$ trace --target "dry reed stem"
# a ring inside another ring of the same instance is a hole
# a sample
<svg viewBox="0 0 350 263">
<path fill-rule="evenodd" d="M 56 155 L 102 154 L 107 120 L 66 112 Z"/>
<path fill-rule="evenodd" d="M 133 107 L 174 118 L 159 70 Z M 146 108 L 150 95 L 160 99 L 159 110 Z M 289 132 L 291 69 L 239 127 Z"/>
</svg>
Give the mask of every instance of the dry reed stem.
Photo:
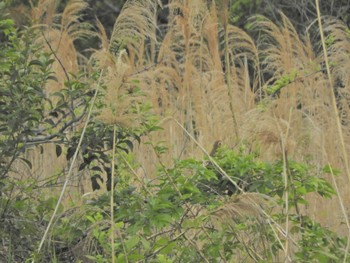
<svg viewBox="0 0 350 263">
<path fill-rule="evenodd" d="M 339 115 L 339 111 L 337 107 L 336 99 L 335 95 L 333 91 L 333 83 L 328 58 L 326 45 L 324 35 L 322 23 L 321 19 L 321 15 L 319 5 L 319 1 L 315 0 L 316 6 L 317 16 L 322 45 L 324 58 L 327 72 L 327 75 L 329 82 L 331 92 L 332 104 L 336 121 L 337 127 L 338 135 L 340 139 L 341 146 L 343 157 L 343 162 L 345 166 L 346 173 L 350 183 L 350 174 L 349 161 L 347 152 L 341 123 Z M 350 231 L 348 234 L 348 238 L 347 249 L 345 252 L 345 257 L 348 252 L 350 239 Z"/>
<path fill-rule="evenodd" d="M 318 20 L 321 39 L 323 49 L 325 64 L 326 64 L 327 76 L 328 78 L 332 96 L 331 94 L 333 108 L 337 126 L 338 134 L 339 135 L 341 144 L 343 156 L 343 161 L 345 165 L 346 173 L 348 177 L 348 178 L 350 182 L 350 171 L 348 159 L 348 155 L 346 149 L 344 137 L 342 129 L 342 127 L 339 116 L 339 111 L 337 107 L 336 99 L 333 90 L 333 82 L 329 64 L 326 45 L 323 30 L 320 11 L 319 6 L 319 1 L 315 0 Z"/>
<path fill-rule="evenodd" d="M 111 179 L 111 188 L 110 207 L 110 214 L 111 234 L 111 247 L 112 259 L 112 263 L 116 262 L 115 261 L 115 256 L 114 239 L 115 241 L 114 234 L 114 224 L 115 226 L 114 219 L 114 184 L 115 168 L 115 164 L 116 144 L 116 125 L 114 125 L 113 132 L 113 140 L 112 155 L 112 159 L 111 166 L 112 164 Z M 126 260 L 128 263 L 127 255 L 124 256 L 126 256 Z"/>
<path fill-rule="evenodd" d="M 349 250 L 350 242 L 350 224 L 349 219 L 347 215 L 343 200 L 340 194 L 340 193 L 337 182 L 336 182 L 334 173 L 332 168 L 330 164 L 328 163 L 332 177 L 333 184 L 336 191 L 340 207 L 343 214 L 346 225 L 348 229 L 348 237 L 347 244 L 344 256 L 344 258 L 343 262 L 345 263 L 347 260 L 347 255 Z"/>
<path fill-rule="evenodd" d="M 282 131 L 277 123 L 280 133 L 280 140 L 282 153 L 283 161 L 283 171 L 282 171 L 284 182 L 284 193 L 285 213 L 286 217 L 285 228 L 285 234 L 286 238 L 285 245 L 285 257 L 284 262 L 287 262 L 289 257 L 290 250 L 289 237 L 289 227 L 290 229 L 289 222 L 289 186 L 288 182 L 289 180 L 287 171 L 288 167 L 288 159 L 287 155 L 286 142 L 289 136 L 289 133 L 291 120 L 293 108 L 290 108 L 289 119 L 288 124 L 285 135 L 283 135 Z"/>
<path fill-rule="evenodd" d="M 285 211 L 286 216 L 285 229 L 286 238 L 285 249 L 285 260 L 284 260 L 286 263 L 289 256 L 290 245 L 289 244 L 289 219 L 289 197 L 288 184 L 287 165 L 287 159 L 286 152 L 283 141 L 282 143 L 283 159 L 283 175 L 285 182 L 285 187 L 284 191 L 285 191 L 284 197 L 285 201 Z"/>
</svg>

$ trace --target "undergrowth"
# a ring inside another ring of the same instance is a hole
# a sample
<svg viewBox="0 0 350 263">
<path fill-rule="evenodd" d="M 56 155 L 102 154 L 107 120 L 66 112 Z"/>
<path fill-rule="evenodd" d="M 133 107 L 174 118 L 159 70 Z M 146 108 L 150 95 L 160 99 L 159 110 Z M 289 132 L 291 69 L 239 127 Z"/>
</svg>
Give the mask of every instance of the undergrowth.
<svg viewBox="0 0 350 263">
<path fill-rule="evenodd" d="M 319 28 L 302 35 L 282 12 L 276 22 L 260 15 L 247 19 L 246 31 L 231 24 L 236 18 L 227 10 L 237 10 L 237 6 L 229 6 L 229 1 L 169 1 L 167 25 L 157 26 L 157 10 L 163 7 L 159 1 L 128 0 L 122 9 L 110 37 L 99 20 L 92 25 L 81 22 L 88 3 L 80 0 L 70 1 L 58 11 L 59 1 L 32 1 L 26 10 L 29 26 L 17 26 L 6 12 L 8 2 L 0 4 L 0 104 L 1 108 L 0 123 L 0 261 L 11 262 L 349 262 L 349 240 L 343 233 L 350 230 L 345 203 L 349 202 L 348 192 L 349 96 L 350 80 L 346 70 L 349 64 L 349 30 L 345 24 L 335 19 L 318 17 Z M 84 57 L 76 47 L 76 43 L 87 38 L 98 39 L 100 47 L 86 52 L 90 57 Z"/>
</svg>

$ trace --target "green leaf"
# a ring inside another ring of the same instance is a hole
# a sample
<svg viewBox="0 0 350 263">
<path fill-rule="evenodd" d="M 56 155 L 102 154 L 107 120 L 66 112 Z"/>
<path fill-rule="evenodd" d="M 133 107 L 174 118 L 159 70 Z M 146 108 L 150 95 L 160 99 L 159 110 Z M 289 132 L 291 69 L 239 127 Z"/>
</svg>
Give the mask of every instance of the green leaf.
<svg viewBox="0 0 350 263">
<path fill-rule="evenodd" d="M 140 239 L 136 234 L 135 236 L 133 236 L 129 239 L 125 241 L 125 245 L 128 251 L 129 250 L 130 250 L 134 248 L 139 243 Z"/>
<path fill-rule="evenodd" d="M 62 153 L 62 147 L 60 145 L 56 144 L 56 156 L 59 157 L 60 157 L 60 156 Z"/>
<path fill-rule="evenodd" d="M 63 92 L 55 92 L 49 95 L 52 96 L 59 97 L 63 102 L 65 99 L 65 98 L 63 94 L 61 93 Z"/>
<path fill-rule="evenodd" d="M 171 215 L 167 214 L 158 214 L 154 215 L 153 221 L 160 227 L 164 226 L 165 225 L 170 224 L 174 219 Z"/>
<path fill-rule="evenodd" d="M 124 222 L 120 221 L 122 222 L 119 222 L 115 223 L 115 227 L 118 229 L 120 229 L 124 227 Z"/>
<path fill-rule="evenodd" d="M 27 164 L 30 169 L 32 169 L 32 163 L 28 160 L 24 158 L 20 157 L 18 158 L 20 159 Z"/>
<path fill-rule="evenodd" d="M 149 241 L 146 239 L 142 237 L 141 236 L 140 240 L 145 250 L 149 250 L 151 246 Z"/>
<path fill-rule="evenodd" d="M 81 164 L 79 167 L 78 171 L 81 171 L 85 169 L 86 166 L 87 168 L 88 164 L 84 162 L 82 163 Z"/>
<path fill-rule="evenodd" d="M 72 158 L 75 153 L 76 149 L 75 147 L 69 147 L 67 151 L 66 159 L 69 160 Z"/>
<path fill-rule="evenodd" d="M 160 263 L 172 263 L 173 261 L 164 255 L 162 254 L 158 254 L 157 257 L 157 262 Z"/>
<path fill-rule="evenodd" d="M 123 140 L 125 141 L 121 141 L 126 144 L 131 151 L 133 151 L 133 143 L 129 140 Z"/>
<path fill-rule="evenodd" d="M 97 171 L 102 172 L 102 170 L 99 166 L 95 166 L 90 169 L 93 171 Z"/>
<path fill-rule="evenodd" d="M 38 66 L 43 67 L 43 65 L 41 61 L 37 60 L 34 60 L 30 61 L 28 65 L 29 67 L 32 66 Z"/>
<path fill-rule="evenodd" d="M 121 263 L 127 263 L 125 256 L 123 253 L 120 253 L 117 257 L 117 258 L 116 262 Z"/>
<path fill-rule="evenodd" d="M 56 82 L 58 82 L 58 80 L 55 76 L 51 75 L 46 78 L 48 80 L 52 80 Z"/>
<path fill-rule="evenodd" d="M 169 244 L 164 247 L 161 251 L 163 253 L 167 254 L 172 252 L 176 247 L 176 242 L 170 242 Z"/>
<path fill-rule="evenodd" d="M 339 175 L 340 174 L 340 170 L 333 167 L 328 164 L 329 165 L 324 166 L 322 170 L 325 173 L 336 175 Z"/>
<path fill-rule="evenodd" d="M 316 252 L 316 258 L 320 260 L 320 262 L 329 262 L 330 259 L 337 260 L 335 261 L 339 262 L 340 258 L 333 254 L 323 249 L 324 250 L 319 249 L 315 249 L 314 252 Z"/>
</svg>

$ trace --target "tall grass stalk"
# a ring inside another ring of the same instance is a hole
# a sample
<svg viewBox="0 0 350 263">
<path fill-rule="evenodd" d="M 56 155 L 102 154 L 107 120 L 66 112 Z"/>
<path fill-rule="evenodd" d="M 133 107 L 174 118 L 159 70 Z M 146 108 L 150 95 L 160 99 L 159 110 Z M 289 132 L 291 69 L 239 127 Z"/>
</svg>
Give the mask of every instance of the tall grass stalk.
<svg viewBox="0 0 350 263">
<path fill-rule="evenodd" d="M 285 230 L 286 241 L 285 242 L 285 248 L 284 253 L 285 251 L 285 257 L 284 262 L 288 262 L 289 250 L 289 205 L 289 197 L 288 184 L 287 165 L 287 157 L 283 141 L 282 143 L 283 153 L 283 175 L 285 182 L 285 186 L 284 184 L 285 190 L 284 198 L 285 196 L 285 211 L 286 215 Z"/>
<path fill-rule="evenodd" d="M 335 190 L 336 190 L 339 203 L 340 206 L 343 214 L 346 225 L 348 229 L 348 237 L 346 249 L 343 262 L 345 263 L 347 260 L 347 255 L 349 250 L 350 244 L 350 224 L 346 211 L 343 200 L 340 194 L 340 193 L 335 177 L 333 170 L 330 164 L 327 165 L 330 167 L 330 172 L 332 176 L 332 179 Z"/>
<path fill-rule="evenodd" d="M 112 162 L 111 181 L 111 188 L 110 207 L 110 217 L 111 223 L 110 221 L 111 227 L 111 251 L 112 255 L 111 260 L 112 263 L 115 263 L 115 256 L 114 239 L 115 241 L 114 232 L 114 184 L 115 166 L 115 162 L 116 142 L 116 125 L 114 125 L 113 136 L 113 141 L 112 158 Z"/>
<path fill-rule="evenodd" d="M 315 0 L 317 15 L 318 22 L 321 40 L 323 50 L 328 79 L 331 90 L 331 95 L 334 113 L 336 121 L 338 133 L 340 138 L 341 145 L 343 156 L 344 163 L 346 171 L 347 176 L 350 183 L 350 172 L 347 152 L 346 149 L 344 137 L 342 129 L 341 122 L 339 115 L 339 111 L 337 107 L 336 99 L 335 95 L 333 91 L 333 84 L 328 57 L 326 45 L 323 29 L 319 4 L 319 0 Z M 342 200 L 340 196 L 339 190 L 335 181 L 334 175 L 331 169 L 332 178 L 337 192 L 341 207 L 346 219 L 348 229 L 349 229 L 347 245 L 343 262 L 346 262 L 348 252 L 350 244 L 350 228 L 347 215 L 345 210 L 342 204 Z"/>
<path fill-rule="evenodd" d="M 284 196 L 286 221 L 285 222 L 285 245 L 284 249 L 283 249 L 285 253 L 284 262 L 290 262 L 289 252 L 290 248 L 289 231 L 289 188 L 288 179 L 289 181 L 288 174 L 288 159 L 287 152 L 286 143 L 288 140 L 290 128 L 290 126 L 292 115 L 293 109 L 291 106 L 289 113 L 289 119 L 287 128 L 285 134 L 283 134 L 283 131 L 280 126 L 277 120 L 276 121 L 276 126 L 277 126 L 280 133 L 280 142 L 282 154 L 283 162 L 283 169 L 282 173 L 284 181 Z"/>
<path fill-rule="evenodd" d="M 288 167 L 287 150 L 285 146 L 285 142 L 286 142 L 288 138 L 289 130 L 290 126 L 289 125 L 291 120 L 292 112 L 292 108 L 291 107 L 290 112 L 288 126 L 285 136 L 284 137 L 281 133 L 281 144 L 283 159 L 283 176 L 285 181 L 284 183 L 285 199 L 286 223 L 285 221 L 286 226 L 285 230 L 286 238 L 285 253 L 285 257 L 284 262 L 288 262 L 289 254 L 289 246 L 290 248 L 289 241 L 289 196 L 288 173 L 287 171 Z"/>
<path fill-rule="evenodd" d="M 225 65 L 225 76 L 227 84 L 228 93 L 230 101 L 229 104 L 232 116 L 232 120 L 234 125 L 236 140 L 239 140 L 238 124 L 237 121 L 233 105 L 234 99 L 233 91 L 233 87 L 231 79 L 231 70 L 230 59 L 229 48 L 233 48 L 231 47 L 233 46 L 229 47 L 229 42 L 228 21 L 228 9 L 229 5 L 228 0 L 224 0 L 223 3 L 222 10 L 224 15 L 223 16 L 224 38 Z"/>
<path fill-rule="evenodd" d="M 326 68 L 328 78 L 330 87 L 332 91 L 331 94 L 332 103 L 338 131 L 342 148 L 343 158 L 347 176 L 350 183 L 350 171 L 348 159 L 348 155 L 346 149 L 344 137 L 342 129 L 341 121 L 339 115 L 339 111 L 337 107 L 336 99 L 335 95 L 333 91 L 333 82 L 329 64 L 327 50 L 326 45 L 321 18 L 320 10 L 319 5 L 319 1 L 315 0 L 316 4 L 317 13 L 319 28 L 322 46 L 323 48 L 324 56 Z"/>
</svg>

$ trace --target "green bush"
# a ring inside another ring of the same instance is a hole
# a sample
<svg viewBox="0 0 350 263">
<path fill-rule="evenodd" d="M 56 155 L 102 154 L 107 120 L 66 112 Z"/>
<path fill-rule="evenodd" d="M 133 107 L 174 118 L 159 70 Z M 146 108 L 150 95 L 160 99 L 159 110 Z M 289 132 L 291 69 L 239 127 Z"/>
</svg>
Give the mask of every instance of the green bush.
<svg viewBox="0 0 350 263">
<path fill-rule="evenodd" d="M 107 175 L 107 190 L 115 185 L 113 209 L 115 217 L 111 219 L 111 192 L 107 191 L 93 199 L 87 200 L 85 205 L 60 211 L 50 232 L 50 241 L 40 253 L 35 252 L 57 202 L 57 197 L 42 195 L 39 190 L 44 184 L 29 178 L 18 179 L 11 175 L 13 162 L 20 159 L 31 168 L 31 163 L 23 157 L 28 146 L 56 142 L 56 156 L 63 154 L 63 147 L 67 147 L 66 159 L 70 160 L 77 149 L 81 131 L 76 131 L 70 136 L 66 136 L 66 130 L 82 122 L 86 115 L 99 71 L 70 77 L 62 90 L 49 96 L 44 88 L 49 80 L 55 80 L 51 68 L 54 61 L 51 54 L 43 52 L 42 47 L 32 41 L 38 32 L 30 28 L 17 32 L 12 20 L 2 19 L 0 25 L 4 42 L 0 49 L 0 137 L 0 237 L 2 245 L 0 249 L 0 262 L 23 262 L 31 260 L 46 262 L 82 262 L 89 259 L 95 262 L 110 262 L 112 245 L 115 250 L 116 262 L 277 262 L 284 261 L 286 253 L 293 262 L 338 262 L 344 260 L 347 245 L 346 240 L 320 225 L 301 212 L 300 207 L 306 204 L 309 193 L 316 193 L 325 198 L 332 197 L 336 193 L 328 182 L 314 174 L 314 168 L 291 160 L 281 160 L 271 163 L 259 161 L 258 156 L 221 147 L 212 160 L 178 159 L 171 168 L 161 164 L 153 179 L 135 181 L 133 151 L 134 142 L 140 143 L 142 136 L 159 129 L 156 118 L 149 111 L 149 106 L 141 103 L 135 105 L 136 110 L 141 111 L 143 118 L 138 127 L 130 128 L 117 127 L 117 154 L 115 167 L 111 166 L 114 131 L 114 126 L 98 121 L 95 115 L 88 126 L 81 148 L 82 161 L 79 165 L 79 170 L 88 169 L 95 172 L 92 178 L 93 188 L 97 190 L 101 185 L 102 174 Z M 160 144 L 153 147 L 158 156 L 167 153 L 167 149 Z M 115 242 L 111 244 L 111 220 L 115 227 Z M 100 99 L 98 107 L 106 107 Z M 286 222 L 290 231 L 286 234 Z M 117 175 L 112 174 L 113 167 Z"/>
<path fill-rule="evenodd" d="M 227 172 L 225 176 L 214 169 L 214 165 L 209 161 L 201 161 L 192 159 L 177 161 L 172 168 L 160 168 L 156 181 L 151 181 L 142 187 L 131 187 L 132 182 L 127 180 L 117 185 L 114 199 L 116 200 L 114 220 L 118 235 L 115 245 L 117 262 L 135 262 L 142 260 L 149 262 L 241 262 L 248 259 L 260 262 L 276 262 L 283 261 L 286 238 L 283 234 L 287 215 L 289 221 L 290 255 L 293 262 L 338 262 L 343 259 L 347 241 L 300 212 L 300 206 L 306 204 L 308 193 L 317 193 L 326 199 L 334 195 L 334 191 L 328 182 L 311 174 L 314 168 L 288 160 L 288 172 L 289 210 L 287 214 L 285 208 L 283 170 L 283 162 L 279 161 L 272 164 L 256 160 L 256 155 L 220 148 L 214 160 Z M 106 193 L 85 208 L 87 212 L 85 223 L 100 227 L 94 227 L 92 234 L 97 249 L 87 257 L 98 262 L 110 262 L 110 226 L 106 223 L 109 217 L 109 193 Z M 239 191 L 224 178 L 228 175 L 244 189 L 244 193 Z"/>
</svg>

